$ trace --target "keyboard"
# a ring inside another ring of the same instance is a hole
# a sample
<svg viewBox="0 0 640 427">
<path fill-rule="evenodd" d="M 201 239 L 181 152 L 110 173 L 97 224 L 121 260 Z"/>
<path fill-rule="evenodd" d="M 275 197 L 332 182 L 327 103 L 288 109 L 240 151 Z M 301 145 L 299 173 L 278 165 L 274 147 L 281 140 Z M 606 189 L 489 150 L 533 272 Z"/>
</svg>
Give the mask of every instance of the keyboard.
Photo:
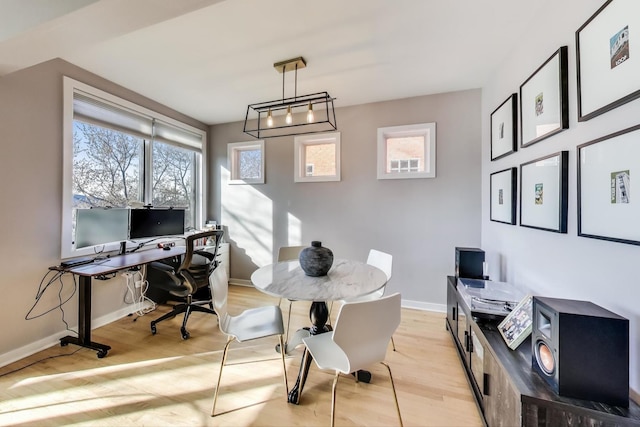
<svg viewBox="0 0 640 427">
<path fill-rule="evenodd" d="M 78 258 L 67 260 L 60 263 L 61 267 L 68 268 L 75 267 L 81 265 L 92 263 L 94 261 L 94 257 L 80 257 L 82 258 Z"/>
</svg>

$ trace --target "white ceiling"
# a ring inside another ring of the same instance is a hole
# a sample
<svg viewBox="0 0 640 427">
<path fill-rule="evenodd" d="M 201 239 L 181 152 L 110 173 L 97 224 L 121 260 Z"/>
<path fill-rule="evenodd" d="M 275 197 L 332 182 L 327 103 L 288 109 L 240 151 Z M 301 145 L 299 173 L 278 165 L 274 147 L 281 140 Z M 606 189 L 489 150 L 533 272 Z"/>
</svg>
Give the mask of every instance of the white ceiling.
<svg viewBox="0 0 640 427">
<path fill-rule="evenodd" d="M 0 0 L 0 76 L 54 58 L 59 57 L 208 124 L 244 120 L 247 104 L 278 99 L 282 97 L 282 76 L 273 67 L 273 63 L 299 56 L 307 60 L 307 67 L 298 72 L 298 94 L 328 91 L 336 100 L 336 107 L 407 97 L 482 87 L 526 32 L 539 31 L 545 11 L 553 4 L 553 0 L 221 0 Z M 293 96 L 293 73 L 286 73 L 286 96 Z"/>
</svg>

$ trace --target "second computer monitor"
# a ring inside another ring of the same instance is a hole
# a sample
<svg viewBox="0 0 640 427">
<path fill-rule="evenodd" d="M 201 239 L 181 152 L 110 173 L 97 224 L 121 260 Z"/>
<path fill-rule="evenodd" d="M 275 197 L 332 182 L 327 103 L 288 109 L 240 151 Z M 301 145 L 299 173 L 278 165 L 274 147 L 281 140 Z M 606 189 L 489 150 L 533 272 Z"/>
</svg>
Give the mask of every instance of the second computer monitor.
<svg viewBox="0 0 640 427">
<path fill-rule="evenodd" d="M 185 209 L 148 209 L 132 209 L 130 213 L 130 223 L 129 238 L 133 240 L 143 238 L 162 236 L 179 235 L 184 234 L 185 214 Z"/>
</svg>

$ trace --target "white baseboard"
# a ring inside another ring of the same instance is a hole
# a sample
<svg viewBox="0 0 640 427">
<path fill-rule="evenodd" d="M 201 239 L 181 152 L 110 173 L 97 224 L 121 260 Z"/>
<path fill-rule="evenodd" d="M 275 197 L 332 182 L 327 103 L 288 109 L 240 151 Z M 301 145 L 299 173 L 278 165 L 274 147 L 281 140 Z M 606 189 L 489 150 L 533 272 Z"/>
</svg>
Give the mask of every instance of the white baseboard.
<svg viewBox="0 0 640 427">
<path fill-rule="evenodd" d="M 441 304 L 422 302 L 418 301 L 406 300 L 403 299 L 401 304 L 403 308 L 415 309 L 425 311 L 438 312 L 445 313 L 447 312 L 447 308 L 446 304 Z"/>
<path fill-rule="evenodd" d="M 0 367 L 5 366 L 16 361 L 20 360 L 33 354 L 59 344 L 59 340 L 67 335 L 71 335 L 75 336 L 77 334 L 64 330 L 50 336 L 46 337 L 22 347 L 10 351 L 0 355 Z M 127 316 L 135 312 L 135 307 L 131 305 L 122 308 L 116 311 L 92 320 L 92 329 L 100 327 Z M 72 325 L 70 324 L 69 328 L 77 331 L 78 327 L 77 323 Z M 75 347 L 72 343 L 71 347 Z"/>
</svg>

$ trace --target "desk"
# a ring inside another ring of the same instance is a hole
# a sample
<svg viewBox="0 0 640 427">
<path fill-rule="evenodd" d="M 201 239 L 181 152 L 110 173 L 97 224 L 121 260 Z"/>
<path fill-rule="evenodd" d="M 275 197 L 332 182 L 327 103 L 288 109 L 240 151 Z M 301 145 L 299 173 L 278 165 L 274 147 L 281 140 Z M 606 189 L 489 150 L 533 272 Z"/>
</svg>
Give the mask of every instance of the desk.
<svg viewBox="0 0 640 427">
<path fill-rule="evenodd" d="M 62 270 L 79 276 L 78 317 L 78 337 L 66 336 L 60 339 L 61 346 L 65 346 L 71 343 L 97 351 L 98 358 L 104 358 L 112 347 L 91 341 L 91 294 L 92 278 L 97 276 L 114 273 L 119 271 L 167 258 L 185 254 L 185 246 L 175 246 L 169 250 L 159 249 L 153 249 L 116 256 L 88 264 L 81 265 Z M 60 266 L 54 268 L 60 270 Z"/>
<path fill-rule="evenodd" d="M 373 292 L 383 287 L 387 281 L 386 275 L 382 270 L 362 262 L 340 259 L 335 259 L 331 269 L 326 276 L 316 277 L 307 276 L 301 268 L 298 260 L 280 262 L 262 267 L 254 272 L 251 277 L 252 284 L 262 292 L 277 297 L 301 301 L 312 301 L 310 309 L 311 326 L 307 333 L 313 335 L 330 331 L 331 327 L 326 324 L 329 314 L 326 301 L 340 300 L 355 297 Z M 288 399 L 289 403 L 298 404 L 312 359 L 305 347 L 299 373 L 295 386 L 291 389 Z M 287 344 L 287 349 L 296 347 Z M 297 339 L 301 339 L 297 333 Z"/>
</svg>

